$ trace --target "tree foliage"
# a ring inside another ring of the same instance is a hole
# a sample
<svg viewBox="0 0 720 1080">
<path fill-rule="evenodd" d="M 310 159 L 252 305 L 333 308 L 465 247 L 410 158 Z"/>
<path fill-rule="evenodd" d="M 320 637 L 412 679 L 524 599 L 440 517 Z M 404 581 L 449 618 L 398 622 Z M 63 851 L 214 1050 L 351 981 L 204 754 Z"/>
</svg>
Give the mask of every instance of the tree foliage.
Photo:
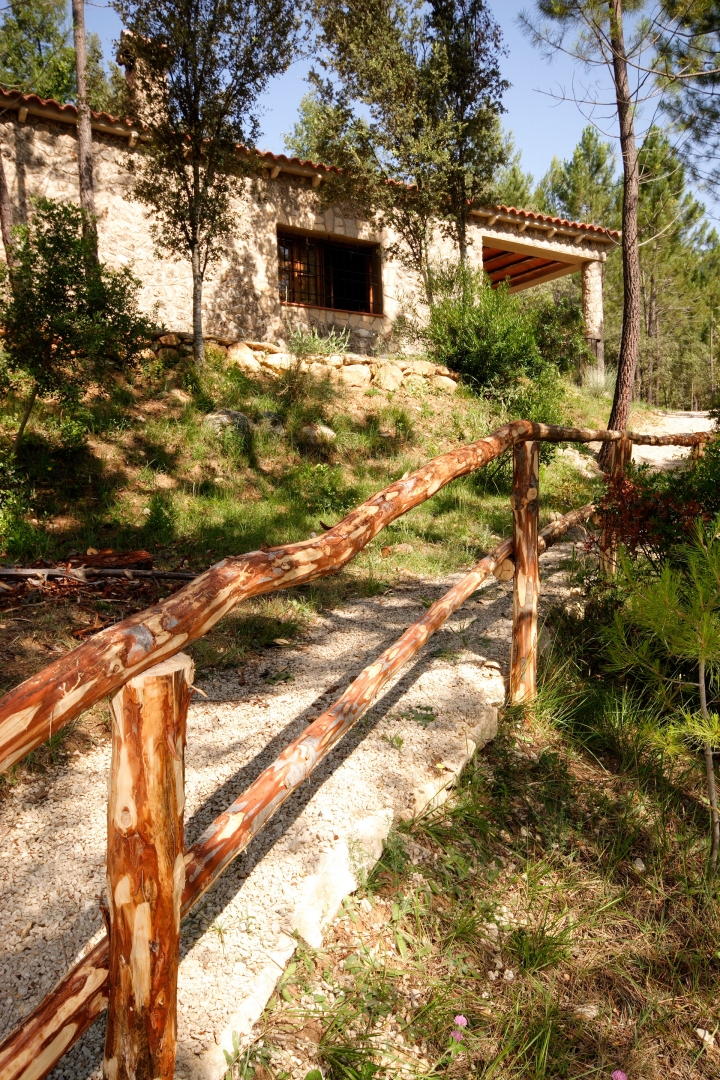
<svg viewBox="0 0 720 1080">
<path fill-rule="evenodd" d="M 56 397 L 72 405 L 93 383 L 106 387 L 114 373 L 132 366 L 152 331 L 152 321 L 138 310 L 139 283 L 126 267 L 118 271 L 96 261 L 92 240 L 83 228 L 83 212 L 74 204 L 37 199 L 29 224 L 16 227 L 12 272 L 2 266 L 0 302 L 3 359 L 10 376 L 24 375 L 31 384 L 30 396 L 18 436 L 19 441 L 36 398 Z"/>
<path fill-rule="evenodd" d="M 118 0 L 117 7 L 129 32 L 125 39 L 127 58 L 133 65 L 133 111 L 139 121 L 147 126 L 152 136 L 136 167 L 135 196 L 154 210 L 153 236 L 159 248 L 177 258 L 190 259 L 193 275 L 193 322 L 195 355 L 198 362 L 204 357 L 202 329 L 202 287 L 207 270 L 220 255 L 220 242 L 228 239 L 237 228 L 237 216 L 232 210 L 232 198 L 240 193 L 242 177 L 258 166 L 251 153 L 238 152 L 239 144 L 251 147 L 258 134 L 258 100 L 271 78 L 285 71 L 295 57 L 301 29 L 298 7 L 289 0 Z"/>
<path fill-rule="evenodd" d="M 75 59 L 66 0 L 9 0 L 0 29 L 0 85 L 63 102 L 75 102 L 77 93 Z M 117 115 L 124 111 L 124 77 L 116 64 L 109 64 L 109 76 L 105 71 L 100 40 L 96 33 L 88 36 L 88 77 L 91 107 L 97 111 L 104 110 Z"/>
<path fill-rule="evenodd" d="M 307 99 L 301 120 L 287 144 L 291 150 L 341 166 L 344 174 L 328 183 L 324 202 L 351 202 L 380 224 L 394 230 L 400 240 L 392 251 L 427 279 L 428 253 L 435 221 L 453 241 L 464 261 L 468 247 L 467 224 L 471 210 L 489 197 L 496 168 L 506 157 L 498 121 L 505 84 L 500 74 L 501 33 L 483 0 L 432 0 L 427 6 L 416 0 L 317 0 L 322 64 L 331 79 L 314 72 L 314 97 Z"/>
<path fill-rule="evenodd" d="M 615 173 L 615 155 L 611 144 L 601 140 L 596 130 L 591 124 L 584 129 L 571 158 L 561 162 L 557 157 L 553 158 L 550 168 L 539 183 L 535 198 L 545 212 L 571 220 L 594 223 L 608 227 L 617 227 L 619 216 L 619 202 L 621 194 Z"/>
</svg>

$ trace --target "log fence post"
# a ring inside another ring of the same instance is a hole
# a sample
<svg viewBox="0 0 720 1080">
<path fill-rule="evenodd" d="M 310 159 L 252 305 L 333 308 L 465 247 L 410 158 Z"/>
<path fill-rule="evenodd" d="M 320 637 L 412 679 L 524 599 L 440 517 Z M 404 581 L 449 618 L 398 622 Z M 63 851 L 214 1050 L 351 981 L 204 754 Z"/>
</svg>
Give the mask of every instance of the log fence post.
<svg viewBox="0 0 720 1080">
<path fill-rule="evenodd" d="M 538 533 L 539 504 L 538 500 L 539 466 L 539 442 L 529 440 L 515 444 L 513 451 L 513 477 L 511 501 L 513 516 L 513 534 L 515 566 L 513 593 L 513 616 L 509 697 L 512 704 L 532 701 L 536 695 L 537 645 L 537 623 L 539 592 Z"/>
<path fill-rule="evenodd" d="M 612 482 L 616 482 L 621 479 L 624 474 L 626 466 L 632 457 L 633 440 L 624 434 L 621 439 L 611 444 L 609 454 L 609 471 Z M 618 538 L 616 532 L 611 528 L 604 526 L 602 531 L 600 545 L 600 569 L 611 576 L 616 576 L 617 570 Z"/>
<path fill-rule="evenodd" d="M 185 880 L 184 845 L 184 757 L 187 712 L 194 670 L 191 658 L 180 653 L 128 681 L 112 699 L 112 752 L 108 815 L 107 899 L 109 912 L 109 999 L 103 1070 L 104 1080 L 170 1080 L 174 1075 L 176 1051 L 177 986 L 181 901 Z"/>
</svg>

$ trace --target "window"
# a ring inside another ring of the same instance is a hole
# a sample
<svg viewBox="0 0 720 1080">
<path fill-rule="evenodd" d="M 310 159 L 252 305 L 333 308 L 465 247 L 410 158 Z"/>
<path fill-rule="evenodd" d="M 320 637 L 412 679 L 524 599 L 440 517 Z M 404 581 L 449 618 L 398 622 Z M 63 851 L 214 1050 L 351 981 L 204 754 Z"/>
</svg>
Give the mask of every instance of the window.
<svg viewBox="0 0 720 1080">
<path fill-rule="evenodd" d="M 378 247 L 346 244 L 308 236 L 278 233 L 279 286 L 280 298 L 283 302 L 378 315 L 382 313 Z"/>
</svg>

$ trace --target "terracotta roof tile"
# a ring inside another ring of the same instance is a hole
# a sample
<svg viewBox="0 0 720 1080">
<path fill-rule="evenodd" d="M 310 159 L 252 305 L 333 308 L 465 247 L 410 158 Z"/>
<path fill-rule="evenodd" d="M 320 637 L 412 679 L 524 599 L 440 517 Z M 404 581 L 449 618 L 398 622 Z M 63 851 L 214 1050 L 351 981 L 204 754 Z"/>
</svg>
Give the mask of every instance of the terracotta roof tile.
<svg viewBox="0 0 720 1080">
<path fill-rule="evenodd" d="M 615 239 L 620 236 L 620 232 L 594 224 L 571 221 L 528 210 L 502 205 L 495 205 L 483 208 L 483 212 L 513 215 L 524 220 L 533 220 L 540 223 L 578 230 Z M 0 112 L 4 101 L 9 105 L 34 105 L 60 113 L 59 118 L 77 118 L 77 107 L 72 104 L 62 104 L 53 99 L 44 99 L 34 94 L 23 94 L 16 90 L 6 90 L 0 87 Z M 272 152 L 272 150 L 258 151 L 259 157 L 268 163 L 308 169 L 318 172 L 339 174 L 341 170 L 337 167 Z M 135 125 L 130 118 L 117 118 L 106 112 L 96 112 L 91 110 L 91 117 L 98 122 L 113 125 L 124 125 L 130 134 Z"/>
</svg>

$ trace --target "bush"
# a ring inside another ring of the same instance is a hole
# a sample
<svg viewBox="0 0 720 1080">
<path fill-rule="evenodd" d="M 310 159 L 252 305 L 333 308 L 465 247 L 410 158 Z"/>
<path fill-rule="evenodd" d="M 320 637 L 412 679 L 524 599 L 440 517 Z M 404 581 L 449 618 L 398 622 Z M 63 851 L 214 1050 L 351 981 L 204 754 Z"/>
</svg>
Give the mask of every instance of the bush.
<svg viewBox="0 0 720 1080">
<path fill-rule="evenodd" d="M 289 350 L 297 357 L 303 357 L 313 355 L 330 355 L 347 352 L 351 333 L 345 329 L 338 331 L 334 328 L 330 328 L 327 332 L 321 333 L 315 325 L 311 329 L 297 328 L 290 335 L 288 343 Z"/>
<path fill-rule="evenodd" d="M 531 309 L 534 320 L 535 339 L 541 355 L 546 362 L 554 365 L 562 373 L 574 372 L 580 377 L 588 365 L 594 368 L 596 360 L 587 344 L 584 334 L 584 322 L 580 305 L 574 298 L 566 295 L 559 295 L 545 298 Z"/>
<path fill-rule="evenodd" d="M 466 383 L 479 391 L 503 391 L 520 376 L 534 377 L 546 366 L 536 339 L 534 312 L 521 307 L 505 285 L 493 288 L 481 271 L 446 264 L 432 269 L 431 278 L 434 300 L 425 337 L 434 360 L 463 375 Z"/>
<path fill-rule="evenodd" d="M 642 555 L 651 561 L 675 560 L 677 551 L 692 536 L 698 517 L 707 523 L 720 513 L 720 437 L 708 443 L 703 457 L 668 471 L 653 471 L 647 466 L 628 465 L 625 475 L 616 481 L 606 476 L 606 492 L 599 509 L 600 524 L 614 534 L 630 556 Z"/>
<path fill-rule="evenodd" d="M 53 396 L 67 404 L 75 404 L 91 384 L 110 386 L 113 374 L 133 365 L 152 332 L 152 321 L 139 312 L 137 297 L 141 283 L 126 269 L 114 270 L 97 261 L 83 211 L 72 203 L 62 203 L 37 198 L 31 222 L 14 229 L 13 267 L 0 269 L 0 325 L 4 330 L 3 345 L 5 369 L 10 378 L 24 377 L 29 383 L 29 396 L 16 441 L 20 440 L 35 399 Z"/>
</svg>

